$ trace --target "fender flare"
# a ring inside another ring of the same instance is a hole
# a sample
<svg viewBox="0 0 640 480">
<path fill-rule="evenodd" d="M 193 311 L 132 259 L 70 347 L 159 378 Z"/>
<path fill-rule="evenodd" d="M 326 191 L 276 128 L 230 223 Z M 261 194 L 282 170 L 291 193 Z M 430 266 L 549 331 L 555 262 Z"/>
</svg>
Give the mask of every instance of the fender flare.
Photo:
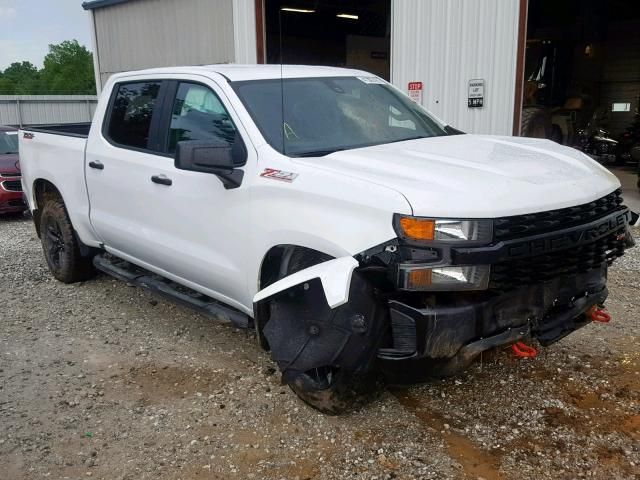
<svg viewBox="0 0 640 480">
<path fill-rule="evenodd" d="M 254 305 L 291 288 L 316 278 L 320 279 L 327 302 L 330 308 L 334 309 L 348 302 L 351 279 L 354 271 L 359 266 L 359 262 L 351 256 L 346 256 L 329 260 L 325 262 L 306 268 L 281 279 L 263 289 L 256 293 L 253 299 Z"/>
</svg>

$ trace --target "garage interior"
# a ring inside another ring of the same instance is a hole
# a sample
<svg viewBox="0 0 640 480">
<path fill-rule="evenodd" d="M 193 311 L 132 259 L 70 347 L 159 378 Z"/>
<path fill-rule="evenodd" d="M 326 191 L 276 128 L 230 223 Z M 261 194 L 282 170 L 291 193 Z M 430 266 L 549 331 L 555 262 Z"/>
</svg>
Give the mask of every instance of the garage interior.
<svg viewBox="0 0 640 480">
<path fill-rule="evenodd" d="M 264 13 L 267 63 L 272 63 L 345 66 L 370 71 L 388 80 L 390 79 L 390 20 L 391 4 L 390 0 L 328 0 L 318 1 L 266 0 L 264 4 Z"/>
<path fill-rule="evenodd" d="M 560 2 L 556 0 L 529 0 L 528 11 L 521 133 L 526 136 L 549 138 L 567 145 L 576 146 L 582 141 L 587 130 L 604 129 L 612 139 L 618 139 L 636 119 L 640 92 L 640 2 L 624 0 L 569 0 Z"/>
</svg>

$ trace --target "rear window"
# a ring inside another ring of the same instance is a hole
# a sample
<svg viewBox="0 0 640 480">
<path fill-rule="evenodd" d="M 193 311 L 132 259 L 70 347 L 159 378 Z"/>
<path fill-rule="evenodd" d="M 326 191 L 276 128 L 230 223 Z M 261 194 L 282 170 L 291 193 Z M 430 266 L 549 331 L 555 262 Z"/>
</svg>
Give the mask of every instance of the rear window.
<svg viewBox="0 0 640 480">
<path fill-rule="evenodd" d="M 148 82 L 128 83 L 118 85 L 112 107 L 108 128 L 108 138 L 121 146 L 145 149 L 149 148 L 149 137 L 151 122 L 156 106 L 156 102 L 161 83 L 160 81 Z"/>
</svg>

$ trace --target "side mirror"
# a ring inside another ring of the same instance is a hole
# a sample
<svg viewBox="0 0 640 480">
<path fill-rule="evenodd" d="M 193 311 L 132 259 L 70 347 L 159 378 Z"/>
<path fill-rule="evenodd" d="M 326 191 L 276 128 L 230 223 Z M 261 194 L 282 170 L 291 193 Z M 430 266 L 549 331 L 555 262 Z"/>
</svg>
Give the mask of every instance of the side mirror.
<svg viewBox="0 0 640 480">
<path fill-rule="evenodd" d="M 241 184 L 244 172 L 238 168 L 246 164 L 247 158 L 247 151 L 241 136 L 237 135 L 232 145 L 218 140 L 196 140 L 182 141 L 177 143 L 175 159 L 175 167 L 179 169 L 213 174 L 219 177 L 226 189 L 237 188 Z"/>
</svg>

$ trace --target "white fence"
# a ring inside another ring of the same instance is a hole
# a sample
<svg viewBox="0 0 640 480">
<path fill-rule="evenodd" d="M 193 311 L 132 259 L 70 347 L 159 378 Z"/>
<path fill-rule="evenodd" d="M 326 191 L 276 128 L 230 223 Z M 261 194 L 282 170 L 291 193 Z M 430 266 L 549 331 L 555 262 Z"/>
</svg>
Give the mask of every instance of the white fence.
<svg viewBox="0 0 640 480">
<path fill-rule="evenodd" d="M 97 103 L 97 97 L 92 95 L 0 95 L 0 125 L 11 125 L 15 126 L 91 122 Z"/>
</svg>

